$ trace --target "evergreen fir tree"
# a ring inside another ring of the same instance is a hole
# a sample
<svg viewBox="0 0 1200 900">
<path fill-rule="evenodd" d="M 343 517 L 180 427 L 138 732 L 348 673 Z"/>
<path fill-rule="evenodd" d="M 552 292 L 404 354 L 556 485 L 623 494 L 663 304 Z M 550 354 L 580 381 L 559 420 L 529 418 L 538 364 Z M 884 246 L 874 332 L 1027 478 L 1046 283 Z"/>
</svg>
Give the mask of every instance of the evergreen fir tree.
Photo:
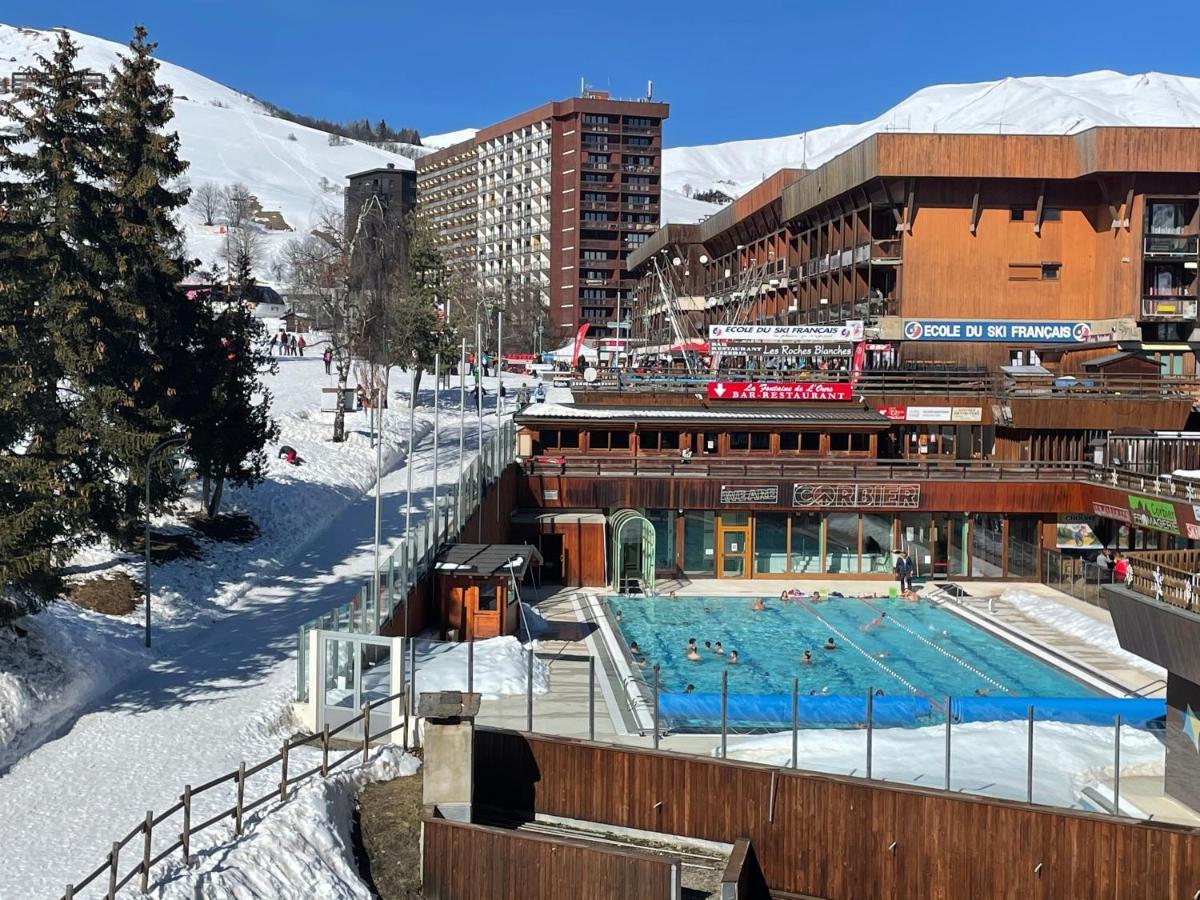
<svg viewBox="0 0 1200 900">
<path fill-rule="evenodd" d="M 198 320 L 197 309 L 179 285 L 196 264 L 184 258 L 184 240 L 174 214 L 187 203 L 189 191 L 173 186 L 189 165 L 179 158 L 179 135 L 166 131 L 173 117 L 171 89 L 157 82 L 158 63 L 152 55 L 157 45 L 147 41 L 147 30 L 138 25 L 122 63 L 112 71 L 112 80 L 100 113 L 104 171 L 114 204 L 110 221 L 115 277 L 107 293 L 110 303 L 140 325 L 140 341 L 127 333 L 118 362 L 134 376 L 123 382 L 118 373 L 108 373 L 121 403 L 124 434 L 117 435 L 109 450 L 126 475 L 122 514 L 128 524 L 136 519 L 145 489 L 143 463 L 147 449 L 175 430 L 178 420 L 191 418 L 200 399 L 192 390 L 194 361 L 192 343 Z M 158 510 L 178 492 L 164 465 L 154 475 L 151 496 Z"/>
<path fill-rule="evenodd" d="M 52 59 L 40 57 L 20 98 L 0 108 L 0 114 L 16 122 L 18 131 L 0 140 L 0 157 L 6 170 L 25 182 L 26 210 L 38 226 L 31 247 L 45 280 L 38 308 L 51 328 L 55 367 L 49 382 L 59 384 L 54 438 L 59 451 L 69 456 L 77 483 L 73 486 L 87 500 L 88 516 L 79 529 L 116 535 L 125 505 L 123 476 L 153 445 L 159 433 L 146 422 L 156 411 L 140 409 L 136 390 L 149 370 L 149 359 L 140 339 L 146 324 L 145 306 L 121 291 L 109 292 L 116 278 L 116 236 L 110 219 L 117 204 L 105 186 L 104 137 L 97 111 L 99 101 L 76 63 L 78 49 L 63 31 Z"/>
<path fill-rule="evenodd" d="M 225 484 L 255 485 L 265 478 L 267 463 L 265 445 L 278 437 L 278 427 L 270 415 L 271 393 L 260 384 L 259 373 L 276 371 L 276 364 L 266 348 L 265 327 L 253 315 L 255 284 L 249 258 L 244 253 L 235 259 L 226 295 L 216 299 L 210 293 L 203 296 L 204 321 L 198 330 L 198 368 L 194 376 L 206 400 L 191 422 L 191 453 L 200 476 L 211 491 L 206 490 L 206 513 L 211 516 L 219 511 Z"/>
</svg>

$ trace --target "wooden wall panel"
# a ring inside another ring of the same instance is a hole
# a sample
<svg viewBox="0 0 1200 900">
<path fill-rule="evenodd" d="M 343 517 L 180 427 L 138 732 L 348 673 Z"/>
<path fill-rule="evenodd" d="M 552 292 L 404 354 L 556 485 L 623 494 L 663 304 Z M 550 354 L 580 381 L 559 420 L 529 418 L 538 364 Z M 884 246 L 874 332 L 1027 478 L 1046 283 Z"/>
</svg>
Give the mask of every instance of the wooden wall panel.
<svg viewBox="0 0 1200 900">
<path fill-rule="evenodd" d="M 427 817 L 423 820 L 422 845 L 422 887 L 425 900 L 488 900 L 499 898 L 528 898 L 532 900 L 555 900 L 569 895 L 572 900 L 670 900 L 672 896 L 672 866 L 679 866 L 678 860 L 636 851 L 608 848 L 595 844 Z"/>
<path fill-rule="evenodd" d="M 805 772 L 481 728 L 476 733 L 476 802 L 544 814 L 729 842 L 745 836 L 753 843 L 768 883 L 776 891 L 831 898 L 896 897 L 949 898 L 1145 898 L 1190 897 L 1200 886 L 1200 830 Z"/>
</svg>

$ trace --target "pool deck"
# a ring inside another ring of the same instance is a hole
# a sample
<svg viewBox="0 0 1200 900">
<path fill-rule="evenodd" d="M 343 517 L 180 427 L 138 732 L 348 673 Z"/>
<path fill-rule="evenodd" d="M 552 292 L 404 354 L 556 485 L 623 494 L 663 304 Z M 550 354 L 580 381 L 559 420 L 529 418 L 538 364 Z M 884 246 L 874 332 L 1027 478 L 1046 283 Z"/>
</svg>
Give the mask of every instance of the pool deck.
<svg viewBox="0 0 1200 900">
<path fill-rule="evenodd" d="M 580 600 L 607 592 L 568 588 L 542 598 L 535 606 L 549 628 L 539 639 L 539 652 L 550 666 L 550 691 L 534 698 L 534 728 L 538 731 L 579 738 L 588 738 L 588 656 L 596 657 L 595 738 L 601 741 L 645 747 L 653 742 L 650 733 L 631 731 L 613 719 L 612 708 L 623 695 L 620 682 L 605 674 L 601 659 L 607 652 L 598 646 L 602 636 L 580 618 Z M 1112 627 L 1108 612 L 1038 583 L 970 582 L 960 584 L 971 596 L 957 601 L 977 617 L 993 621 L 1105 675 L 1110 680 L 1131 691 L 1145 687 L 1154 677 L 1118 656 L 1038 619 L 999 596 L 1016 586 Z M 1162 776 L 1139 775 L 1123 779 L 1123 795 L 1145 813 L 1157 819 L 1199 826 L 1200 816 L 1162 793 Z M 674 589 L 679 595 L 770 596 L 783 588 L 778 582 L 698 580 L 686 583 L 664 582 L 656 587 L 662 595 Z M 526 697 L 508 697 L 484 702 L 479 723 L 522 729 L 526 728 Z M 885 594 L 888 586 L 877 581 L 825 581 L 814 579 L 790 584 L 811 592 L 836 590 L 844 594 Z M 717 735 L 667 734 L 659 743 L 664 750 L 711 755 L 720 743 Z M 730 751 L 735 750 L 744 737 L 730 733 L 727 742 Z M 1144 692 L 1146 696 L 1163 696 L 1162 685 Z"/>
</svg>

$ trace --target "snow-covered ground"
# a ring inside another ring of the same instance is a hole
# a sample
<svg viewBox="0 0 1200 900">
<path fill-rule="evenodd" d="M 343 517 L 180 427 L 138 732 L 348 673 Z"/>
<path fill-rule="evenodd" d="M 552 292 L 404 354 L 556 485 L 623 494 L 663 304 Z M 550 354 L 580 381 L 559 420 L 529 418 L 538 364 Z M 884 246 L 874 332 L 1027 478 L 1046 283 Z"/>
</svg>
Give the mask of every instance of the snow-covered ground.
<svg viewBox="0 0 1200 900">
<path fill-rule="evenodd" d="M 957 724 L 952 730 L 951 787 L 955 790 L 1011 799 L 1026 798 L 1027 725 L 1023 722 Z M 1112 772 L 1114 729 L 1047 722 L 1035 724 L 1034 802 L 1067 807 L 1075 805 L 1077 788 Z M 872 776 L 879 779 L 940 788 L 944 782 L 944 725 L 913 729 L 876 729 L 873 735 Z M 865 774 L 866 731 L 800 730 L 798 742 L 799 767 L 814 771 L 861 776 Z M 1125 726 L 1121 736 L 1121 769 L 1123 774 L 1162 774 L 1164 752 L 1160 739 L 1149 733 Z M 789 732 L 746 739 L 729 748 L 728 757 L 782 767 L 791 764 L 791 736 Z"/>
<path fill-rule="evenodd" d="M 263 251 L 256 263 L 256 274 L 269 283 L 276 283 L 269 266 L 283 242 L 309 231 L 328 209 L 342 209 L 342 187 L 348 174 L 393 163 L 399 169 L 414 169 L 412 158 L 355 141 L 330 147 L 329 134 L 275 117 L 258 101 L 194 72 L 160 59 L 160 80 L 173 88 L 175 95 L 173 128 L 179 132 L 182 158 L 191 163 L 185 177 L 193 189 L 210 182 L 221 188 L 241 182 L 258 198 L 264 211 L 280 213 L 290 230 L 262 230 Z M 0 25 L 0 76 L 34 65 L 36 53 L 50 58 L 57 40 L 56 32 Z M 225 235 L 220 225 L 206 226 L 195 202 L 182 215 L 190 254 L 207 264 L 219 258 Z M 79 65 L 107 74 L 125 47 L 118 43 L 72 31 L 72 38 L 80 46 Z M 423 152 L 420 148 L 409 148 L 414 155 Z M 169 59 L 170 47 L 160 48 Z"/>
<path fill-rule="evenodd" d="M 306 464 L 296 469 L 272 458 L 269 480 L 252 491 L 231 491 L 227 507 L 250 513 L 263 532 L 250 544 L 202 544 L 204 556 L 154 566 L 154 648 L 144 654 L 138 613 L 122 620 L 93 616 L 61 602 L 26 624 L 34 641 L 21 652 L 25 669 L 15 672 L 11 660 L 0 658 L 0 670 L 9 673 L 0 690 L 7 730 L 25 729 L 23 738 L 9 742 L 0 780 L 0 841 L 7 865 L 0 870 L 0 897 L 47 897 L 98 864 L 115 834 L 130 827 L 149 809 L 169 806 L 185 783 L 198 784 L 239 764 L 269 757 L 292 728 L 286 712 L 294 694 L 296 630 L 304 622 L 350 598 L 373 565 L 375 455 L 366 439 L 364 414 L 349 416 L 350 439 L 340 446 L 327 442 L 332 414 L 320 414 L 320 388 L 330 383 L 319 357 L 282 358 L 279 374 L 270 379 L 283 442 L 296 447 Z M 406 416 L 396 400 L 384 423 L 383 536 L 395 539 L 404 526 Z M 422 383 L 417 449 L 414 455 L 414 522 L 430 507 L 433 463 L 432 377 Z M 458 445 L 458 391 L 443 392 L 440 481 L 454 483 Z M 67 646 L 79 649 L 60 684 L 46 680 L 47 667 L 33 664 Z M 468 402 L 466 436 L 469 454 L 476 448 L 475 415 Z M 524 686 L 524 665 L 496 675 Z M 493 393 L 485 409 L 485 436 L 494 426 Z M 392 395 L 407 391 L 407 377 L 395 375 Z M 97 550 L 94 566 L 112 566 L 112 558 Z M 5 640 L 0 655 L 22 642 Z M 41 708 L 56 710 L 46 721 Z"/>
<path fill-rule="evenodd" d="M 272 803 L 248 817 L 242 837 L 230 838 L 223 827 L 200 833 L 192 848 L 193 860 L 186 868 L 176 858 L 155 870 L 149 896 L 163 900 L 270 900 L 301 895 L 328 900 L 369 900 L 375 895 L 359 877 L 351 834 L 351 822 L 355 796 L 366 784 L 416 774 L 420 760 L 391 746 L 375 750 L 367 764 L 303 785 L 290 801 Z M 129 887 L 120 896 L 132 898 L 144 896 Z"/>
<path fill-rule="evenodd" d="M 1009 588 L 1001 594 L 1001 600 L 1010 603 L 1028 615 L 1064 633 L 1080 639 L 1124 661 L 1127 665 L 1159 678 L 1166 678 L 1166 670 L 1147 660 L 1122 648 L 1113 628 L 1110 624 L 1082 613 L 1021 588 Z"/>
</svg>

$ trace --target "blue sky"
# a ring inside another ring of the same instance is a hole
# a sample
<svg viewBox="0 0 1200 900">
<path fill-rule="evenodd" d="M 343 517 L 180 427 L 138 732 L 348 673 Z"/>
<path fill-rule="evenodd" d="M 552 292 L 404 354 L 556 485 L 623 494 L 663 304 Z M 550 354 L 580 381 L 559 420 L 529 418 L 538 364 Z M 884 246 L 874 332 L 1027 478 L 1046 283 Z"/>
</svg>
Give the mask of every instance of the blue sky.
<svg viewBox="0 0 1200 900">
<path fill-rule="evenodd" d="M 641 96 L 652 78 L 656 96 L 673 104 L 664 142 L 672 146 L 795 133 L 809 128 L 868 119 L 930 83 L 983 81 L 1008 75 L 1069 74 L 1101 68 L 1200 75 L 1200 57 L 1186 38 L 1173 45 L 1166 36 L 1198 34 L 1200 4 L 1174 3 L 1153 41 L 1130 22 L 1138 8 L 1126 2 L 1058 0 L 993 2 L 986 0 L 833 3 L 635 0 L 532 2 L 329 0 L 139 0 L 3 0 L 0 19 L 12 25 L 63 26 L 122 41 L 138 20 L 147 25 L 164 58 L 298 112 L 338 119 L 384 117 L 392 127 L 412 126 L 427 134 L 488 124 L 543 102 L 576 94 L 580 78 L 621 98 Z"/>
</svg>

